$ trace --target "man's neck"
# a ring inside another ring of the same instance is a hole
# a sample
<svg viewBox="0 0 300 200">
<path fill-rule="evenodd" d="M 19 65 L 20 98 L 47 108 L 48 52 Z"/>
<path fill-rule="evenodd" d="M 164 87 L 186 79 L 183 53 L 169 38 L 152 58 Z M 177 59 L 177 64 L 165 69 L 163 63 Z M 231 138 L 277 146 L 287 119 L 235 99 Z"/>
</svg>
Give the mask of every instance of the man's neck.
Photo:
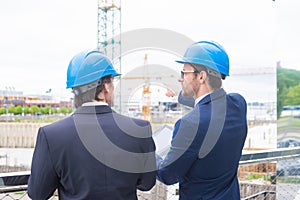
<svg viewBox="0 0 300 200">
<path fill-rule="evenodd" d="M 210 94 L 211 93 L 207 93 L 205 94 L 204 94 L 195 99 L 195 103 L 194 106 L 196 106 L 196 104 L 200 102 L 206 95 Z"/>
<path fill-rule="evenodd" d="M 200 97 L 206 96 L 206 95 L 211 93 L 214 92 L 210 90 L 206 85 L 201 85 L 203 86 L 198 88 L 200 89 L 195 93 L 194 98 L 195 100 L 199 98 Z"/>
</svg>

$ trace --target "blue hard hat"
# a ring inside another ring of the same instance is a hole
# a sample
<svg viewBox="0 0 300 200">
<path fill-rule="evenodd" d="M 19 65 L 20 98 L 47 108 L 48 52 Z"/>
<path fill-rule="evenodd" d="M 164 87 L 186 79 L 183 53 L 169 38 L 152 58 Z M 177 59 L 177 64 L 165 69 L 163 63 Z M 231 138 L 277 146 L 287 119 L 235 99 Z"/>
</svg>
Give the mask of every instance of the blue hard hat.
<svg viewBox="0 0 300 200">
<path fill-rule="evenodd" d="M 92 50 L 94 51 L 84 51 L 79 53 L 73 57 L 69 64 L 67 72 L 67 88 L 72 88 L 78 86 L 84 85 L 95 81 L 100 79 L 101 78 L 106 76 L 111 75 L 114 77 L 120 75 L 114 68 L 110 60 L 103 54 L 96 50 Z"/>
<path fill-rule="evenodd" d="M 203 65 L 216 71 L 224 75 L 229 76 L 229 59 L 227 54 L 224 48 L 219 44 L 215 42 L 211 41 L 198 41 L 200 42 L 193 43 L 186 51 L 184 55 L 182 60 L 178 60 L 175 62 L 181 63 L 185 63 L 198 64 Z"/>
</svg>

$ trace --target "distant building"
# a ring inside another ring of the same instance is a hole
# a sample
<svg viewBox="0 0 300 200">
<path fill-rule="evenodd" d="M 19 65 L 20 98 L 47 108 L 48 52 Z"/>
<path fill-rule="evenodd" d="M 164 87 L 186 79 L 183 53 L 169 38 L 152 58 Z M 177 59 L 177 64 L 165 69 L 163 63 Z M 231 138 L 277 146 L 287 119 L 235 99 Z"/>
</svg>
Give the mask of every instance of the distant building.
<svg viewBox="0 0 300 200">
<path fill-rule="evenodd" d="M 6 105 L 24 105 L 25 99 L 25 95 L 24 97 L 23 92 L 19 91 L 9 90 L 0 90 L 0 107 L 2 107 Z"/>
<path fill-rule="evenodd" d="M 9 90 L 11 91 L 5 90 L 0 90 L 0 107 L 9 106 L 11 105 L 16 106 L 32 106 L 34 105 L 40 107 L 50 106 L 53 107 L 63 107 L 61 106 L 68 107 L 72 107 L 72 100 L 66 101 L 55 100 L 51 95 L 24 95 L 22 91 L 15 91 Z"/>
</svg>

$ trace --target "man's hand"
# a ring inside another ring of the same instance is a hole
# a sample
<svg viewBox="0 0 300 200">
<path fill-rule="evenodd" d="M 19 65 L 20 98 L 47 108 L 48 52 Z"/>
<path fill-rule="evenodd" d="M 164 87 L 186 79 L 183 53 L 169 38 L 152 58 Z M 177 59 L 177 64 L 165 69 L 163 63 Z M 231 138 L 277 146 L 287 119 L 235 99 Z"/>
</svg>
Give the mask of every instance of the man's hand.
<svg viewBox="0 0 300 200">
<path fill-rule="evenodd" d="M 167 92 L 164 94 L 168 97 L 174 97 L 176 94 L 174 91 L 168 88 L 167 87 Z"/>
</svg>

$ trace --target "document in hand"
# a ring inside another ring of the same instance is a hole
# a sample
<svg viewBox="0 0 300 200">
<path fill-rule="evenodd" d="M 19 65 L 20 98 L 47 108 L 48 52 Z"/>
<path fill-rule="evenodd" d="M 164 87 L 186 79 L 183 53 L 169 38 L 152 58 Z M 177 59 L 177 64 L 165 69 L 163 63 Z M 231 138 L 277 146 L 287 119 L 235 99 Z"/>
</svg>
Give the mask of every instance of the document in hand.
<svg viewBox="0 0 300 200">
<path fill-rule="evenodd" d="M 153 134 L 153 138 L 156 146 L 156 153 L 162 157 L 164 158 L 168 152 L 170 147 L 172 138 L 173 128 L 167 125 L 165 125 L 162 127 Z"/>
</svg>

